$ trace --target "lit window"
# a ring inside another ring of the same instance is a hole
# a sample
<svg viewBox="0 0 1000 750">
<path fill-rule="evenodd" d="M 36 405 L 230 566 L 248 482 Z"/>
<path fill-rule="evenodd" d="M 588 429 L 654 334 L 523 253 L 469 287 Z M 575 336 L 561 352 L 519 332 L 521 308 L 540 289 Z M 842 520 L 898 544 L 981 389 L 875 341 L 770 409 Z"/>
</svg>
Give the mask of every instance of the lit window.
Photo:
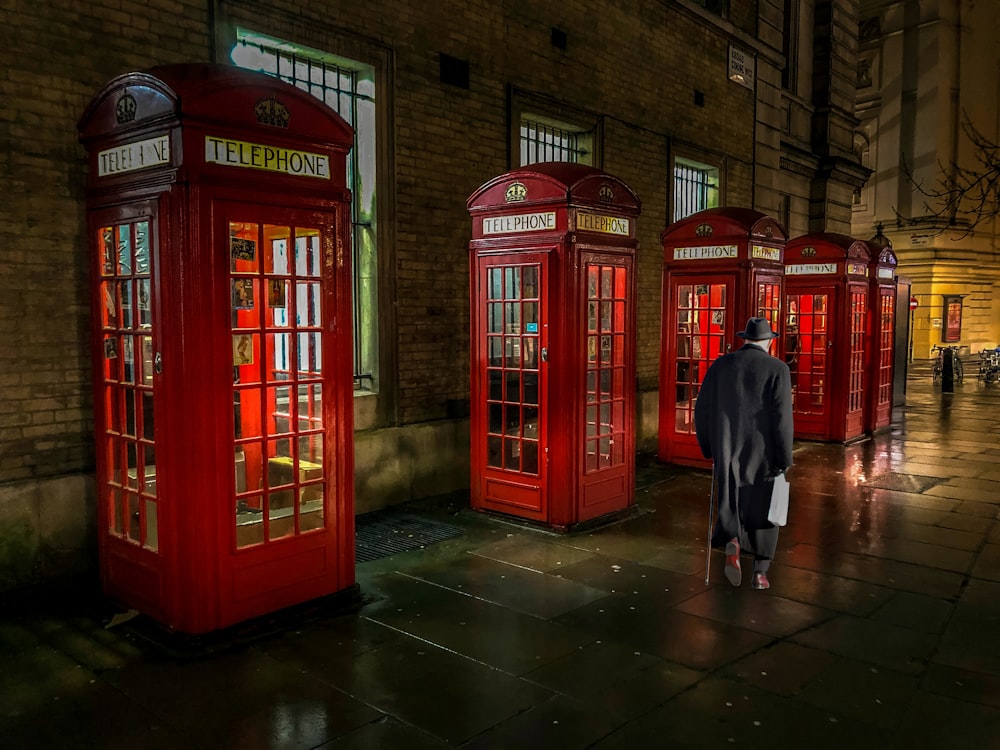
<svg viewBox="0 0 1000 750">
<path fill-rule="evenodd" d="M 520 124 L 520 166 L 536 163 L 555 161 L 592 164 L 593 146 L 593 131 L 584 132 L 567 124 L 533 118 L 529 115 L 523 115 Z"/>
<path fill-rule="evenodd" d="M 237 28 L 237 40 L 230 56 L 238 67 L 263 72 L 292 84 L 326 103 L 355 129 L 354 147 L 348 157 L 348 186 L 352 191 L 353 232 L 354 376 L 356 389 L 377 390 L 376 223 L 375 157 L 376 151 L 375 74 L 374 67 Z"/>
<path fill-rule="evenodd" d="M 674 164 L 674 211 L 673 220 L 677 221 L 701 210 L 718 207 L 720 191 L 719 168 L 676 157 Z"/>
</svg>

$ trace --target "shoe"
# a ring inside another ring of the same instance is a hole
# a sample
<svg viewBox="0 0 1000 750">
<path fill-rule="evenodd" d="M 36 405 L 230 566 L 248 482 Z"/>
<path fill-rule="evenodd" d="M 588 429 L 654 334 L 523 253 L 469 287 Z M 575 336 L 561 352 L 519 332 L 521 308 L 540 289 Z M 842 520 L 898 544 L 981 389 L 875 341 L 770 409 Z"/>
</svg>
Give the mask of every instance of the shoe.
<svg viewBox="0 0 1000 750">
<path fill-rule="evenodd" d="M 752 578 L 752 588 L 759 590 L 767 590 L 770 586 L 766 573 L 760 572 L 754 572 Z"/>
<path fill-rule="evenodd" d="M 726 557 L 724 572 L 728 581 L 734 586 L 738 586 L 741 584 L 740 549 L 737 539 L 733 538 L 726 545 L 725 551 Z"/>
</svg>

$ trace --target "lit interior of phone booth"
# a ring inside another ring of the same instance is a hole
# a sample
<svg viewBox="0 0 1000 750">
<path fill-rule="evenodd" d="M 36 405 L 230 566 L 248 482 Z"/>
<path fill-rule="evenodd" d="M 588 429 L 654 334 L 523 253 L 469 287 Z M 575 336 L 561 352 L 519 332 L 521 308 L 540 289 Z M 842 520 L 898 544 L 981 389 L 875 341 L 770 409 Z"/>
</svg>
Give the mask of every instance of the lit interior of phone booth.
<svg viewBox="0 0 1000 750">
<path fill-rule="evenodd" d="M 785 231 L 776 220 L 750 208 L 726 207 L 698 212 L 667 227 L 661 234 L 664 256 L 664 267 L 659 409 L 658 458 L 667 462 L 702 467 L 711 465 L 701 454 L 695 434 L 694 411 L 700 386 L 708 369 L 717 358 L 743 345 L 738 335 L 750 317 L 765 317 L 777 331 L 783 295 Z"/>
<path fill-rule="evenodd" d="M 785 252 L 785 318 L 783 328 L 783 353 L 791 372 L 795 437 L 834 442 L 847 442 L 864 434 L 865 393 L 868 368 L 869 282 L 868 278 L 870 257 L 867 243 L 837 233 L 816 233 L 788 240 Z"/>
<path fill-rule="evenodd" d="M 583 522 L 603 522 L 634 507 L 635 260 L 639 199 L 621 180 L 589 166 L 562 162 L 535 164 L 500 175 L 481 186 L 467 201 L 472 220 L 471 261 L 471 504 L 474 509 L 513 516 L 565 532 Z"/>
<path fill-rule="evenodd" d="M 896 269 L 898 261 L 889 241 L 880 231 L 873 238 L 867 241 L 871 256 L 869 267 L 870 290 L 869 313 L 869 349 L 865 391 L 867 400 L 865 407 L 864 431 L 869 434 L 886 430 L 890 425 L 893 400 L 896 335 L 897 278 Z"/>
<path fill-rule="evenodd" d="M 350 195 L 346 185 L 346 156 L 353 143 L 352 127 L 317 99 L 272 77 L 226 66 L 196 64 L 165 66 L 114 78 L 92 101 L 78 125 L 89 159 L 87 206 L 93 287 L 99 544 L 102 583 L 107 594 L 175 631 L 202 634 L 328 594 L 355 595 L 353 488 L 353 384 L 351 312 Z"/>
</svg>

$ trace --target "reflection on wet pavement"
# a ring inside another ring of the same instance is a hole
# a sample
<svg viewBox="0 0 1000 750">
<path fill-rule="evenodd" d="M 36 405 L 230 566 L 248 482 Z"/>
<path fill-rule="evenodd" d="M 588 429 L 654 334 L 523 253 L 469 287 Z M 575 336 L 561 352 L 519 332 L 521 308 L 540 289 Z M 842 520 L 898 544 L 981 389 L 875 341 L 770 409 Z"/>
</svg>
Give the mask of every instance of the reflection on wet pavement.
<svg viewBox="0 0 1000 750">
<path fill-rule="evenodd" d="M 722 556 L 713 553 L 710 586 L 704 583 L 709 474 L 639 458 L 636 514 L 609 526 L 565 537 L 470 511 L 461 497 L 436 498 L 410 506 L 407 511 L 462 528 L 461 536 L 357 567 L 365 603 L 352 612 L 315 611 L 255 637 L 198 654 L 169 653 L 137 637 L 130 624 L 105 630 L 110 611 L 91 589 L 47 590 L 47 596 L 9 595 L 0 614 L 0 747 L 9 748 L 402 748 L 552 748 L 753 747 L 1000 747 L 1000 387 L 965 381 L 949 396 L 932 389 L 929 377 L 913 376 L 890 431 L 848 446 L 798 442 L 792 472 L 792 506 L 766 592 L 728 586 L 722 573 Z"/>
</svg>

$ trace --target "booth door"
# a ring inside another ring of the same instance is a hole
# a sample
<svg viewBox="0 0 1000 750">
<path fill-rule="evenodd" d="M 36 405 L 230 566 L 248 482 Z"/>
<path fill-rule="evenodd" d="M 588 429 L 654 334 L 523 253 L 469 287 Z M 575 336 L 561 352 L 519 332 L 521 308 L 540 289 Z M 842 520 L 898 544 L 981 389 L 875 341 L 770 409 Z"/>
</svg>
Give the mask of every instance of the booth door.
<svg viewBox="0 0 1000 750">
<path fill-rule="evenodd" d="M 734 327 L 734 301 L 735 277 L 731 275 L 672 278 L 666 304 L 667 330 L 671 340 L 663 342 L 666 355 L 666 399 L 661 398 L 660 428 L 662 441 L 666 437 L 666 456 L 661 443 L 661 458 L 685 464 L 708 465 L 698 447 L 695 432 L 694 409 L 700 386 L 709 367 L 717 358 L 731 351 L 735 332 L 743 329 Z"/>
<path fill-rule="evenodd" d="M 584 521 L 626 506 L 630 503 L 633 472 L 633 390 L 629 385 L 634 379 L 632 272 L 632 259 L 583 254 L 586 283 L 586 401 L 584 414 L 582 503 L 576 521 Z"/>
<path fill-rule="evenodd" d="M 791 373 L 795 433 L 797 437 L 824 439 L 829 436 L 831 415 L 830 370 L 832 363 L 831 351 L 833 342 L 830 330 L 830 312 L 836 300 L 836 289 L 832 287 L 819 287 L 808 291 L 791 291 L 787 293 L 785 357 Z"/>
<path fill-rule="evenodd" d="M 871 311 L 870 318 L 875 329 L 870 339 L 871 344 L 875 349 L 869 354 L 873 361 L 872 380 L 868 387 L 871 388 L 872 412 L 867 428 L 871 430 L 884 428 L 890 424 L 893 395 L 893 382 L 895 355 L 896 301 L 895 288 L 879 285 L 876 298 L 871 302 L 875 309 Z"/>
<path fill-rule="evenodd" d="M 478 261 L 478 320 L 476 365 L 477 393 L 472 422 L 478 433 L 473 435 L 473 482 L 478 484 L 478 497 L 485 507 L 535 520 L 547 521 L 548 501 L 546 490 L 547 398 L 542 364 L 547 356 L 547 255 L 539 253 L 514 253 L 501 256 L 480 257 Z"/>
<path fill-rule="evenodd" d="M 163 616 L 162 564 L 159 535 L 161 499 L 157 485 L 155 406 L 160 380 L 158 291 L 153 281 L 157 274 L 158 259 L 154 217 L 148 216 L 125 218 L 109 214 L 98 216 L 92 224 L 97 258 L 97 321 L 100 329 L 96 410 L 97 421 L 97 470 L 103 581 L 108 591 L 145 608 L 146 613 Z"/>
<path fill-rule="evenodd" d="M 226 503 L 229 534 L 222 558 L 231 562 L 232 611 L 237 620 L 337 590 L 340 584 L 353 580 L 353 571 L 343 571 L 343 549 L 353 544 L 353 514 L 338 482 L 338 461 L 346 450 L 337 443 L 343 415 L 336 412 L 341 390 L 353 388 L 341 357 L 352 357 L 350 345 L 344 343 L 346 321 L 336 319 L 336 265 L 323 255 L 336 245 L 333 215 L 235 204 L 223 208 L 215 242 L 216 257 L 225 263 L 222 277 L 227 324 L 225 356 L 231 383 L 229 393 L 231 434 L 230 495 Z"/>
<path fill-rule="evenodd" d="M 856 438 L 864 432 L 864 418 L 866 377 L 869 315 L 868 306 L 868 284 L 850 283 L 847 292 L 849 306 L 848 331 L 847 371 L 842 396 L 842 412 L 845 416 L 842 433 L 835 431 L 834 438 L 846 440 Z"/>
</svg>

